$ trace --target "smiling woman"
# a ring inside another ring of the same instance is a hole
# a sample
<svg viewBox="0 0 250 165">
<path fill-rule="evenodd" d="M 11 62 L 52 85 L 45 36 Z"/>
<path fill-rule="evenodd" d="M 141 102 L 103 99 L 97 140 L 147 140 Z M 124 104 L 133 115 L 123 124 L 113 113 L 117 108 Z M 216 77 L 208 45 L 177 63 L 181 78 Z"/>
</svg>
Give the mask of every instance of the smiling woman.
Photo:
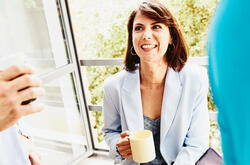
<svg viewBox="0 0 250 165">
<path fill-rule="evenodd" d="M 209 136 L 209 124 L 207 104 L 208 80 L 206 71 L 200 67 L 190 64 L 186 64 L 188 53 L 185 42 L 174 18 L 165 6 L 156 2 L 149 1 L 147 2 L 142 2 L 137 9 L 132 12 L 129 18 L 127 27 L 128 33 L 128 41 L 127 50 L 125 58 L 125 69 L 105 80 L 104 87 L 104 99 L 103 103 L 104 121 L 104 125 L 103 130 L 105 139 L 110 148 L 110 153 L 113 158 L 121 158 L 123 165 L 133 165 L 137 164 L 132 158 L 133 153 L 131 152 L 130 141 L 127 139 L 131 132 L 144 129 L 150 130 L 153 134 L 156 154 L 156 158 L 147 164 L 155 165 L 160 164 L 186 164 L 193 165 L 208 148 Z"/>
<path fill-rule="evenodd" d="M 151 52 L 151 48 L 157 48 L 153 50 L 155 51 L 157 50 L 160 56 L 165 59 L 169 66 L 173 68 L 176 71 L 180 71 L 184 65 L 187 59 L 188 53 L 187 47 L 181 32 L 174 17 L 172 15 L 167 8 L 163 7 L 156 10 L 146 5 L 148 3 L 142 3 L 138 11 L 136 10 L 131 13 L 127 27 L 129 32 L 128 37 L 128 46 L 126 55 L 125 60 L 125 64 L 126 70 L 131 71 L 136 70 L 135 64 L 142 62 L 144 58 L 148 59 L 148 57 L 144 57 L 139 60 L 142 56 L 142 52 L 153 55 L 157 52 Z M 134 50 L 138 56 L 133 55 Z M 165 58 L 162 56 L 166 54 Z"/>
</svg>

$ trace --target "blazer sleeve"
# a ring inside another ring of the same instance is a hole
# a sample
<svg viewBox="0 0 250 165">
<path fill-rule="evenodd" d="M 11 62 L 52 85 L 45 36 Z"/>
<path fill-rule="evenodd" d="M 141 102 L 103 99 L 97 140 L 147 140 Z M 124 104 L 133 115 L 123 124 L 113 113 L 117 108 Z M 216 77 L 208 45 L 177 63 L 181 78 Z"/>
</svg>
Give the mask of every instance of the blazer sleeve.
<svg viewBox="0 0 250 165">
<path fill-rule="evenodd" d="M 109 153 L 111 158 L 116 159 L 122 159 L 121 155 L 119 153 L 116 148 L 116 145 L 118 141 L 120 138 L 121 129 L 121 125 L 120 114 L 118 110 L 119 101 L 117 97 L 113 96 L 116 94 L 113 92 L 112 93 L 112 88 L 110 84 L 108 85 L 104 84 L 104 85 L 103 107 L 104 125 L 104 126 L 102 130 L 104 134 L 104 137 L 106 142 L 110 148 Z"/>
<path fill-rule="evenodd" d="M 174 165 L 195 165 L 195 163 L 203 154 L 208 148 L 209 144 L 209 129 L 210 127 L 208 109 L 207 103 L 208 83 L 208 78 L 207 74 L 205 70 L 202 71 L 205 71 L 200 73 L 202 73 L 199 79 L 200 79 L 200 89 L 196 97 L 193 108 L 193 113 L 190 125 L 182 148 L 178 154 L 176 159 Z"/>
</svg>

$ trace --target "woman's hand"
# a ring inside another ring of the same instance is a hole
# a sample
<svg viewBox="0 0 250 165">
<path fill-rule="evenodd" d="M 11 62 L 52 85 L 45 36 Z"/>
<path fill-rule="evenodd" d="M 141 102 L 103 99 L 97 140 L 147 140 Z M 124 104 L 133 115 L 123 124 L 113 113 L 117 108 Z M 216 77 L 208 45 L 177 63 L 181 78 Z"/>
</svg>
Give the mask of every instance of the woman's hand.
<svg viewBox="0 0 250 165">
<path fill-rule="evenodd" d="M 38 152 L 33 151 L 29 153 L 29 159 L 31 163 L 31 165 L 41 165 L 41 158 L 40 154 L 36 153 Z"/>
<path fill-rule="evenodd" d="M 120 139 L 116 145 L 117 148 L 120 154 L 123 158 L 127 159 L 132 157 L 131 147 L 130 146 L 130 142 L 128 136 L 129 138 L 130 133 L 129 131 L 125 131 L 120 134 Z"/>
</svg>

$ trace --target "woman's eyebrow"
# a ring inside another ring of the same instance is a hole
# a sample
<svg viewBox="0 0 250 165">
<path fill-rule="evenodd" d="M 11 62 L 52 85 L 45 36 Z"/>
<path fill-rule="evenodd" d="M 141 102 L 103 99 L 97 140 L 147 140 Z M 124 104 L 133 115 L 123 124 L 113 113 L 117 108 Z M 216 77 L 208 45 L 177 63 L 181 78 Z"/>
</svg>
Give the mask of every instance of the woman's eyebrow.
<svg viewBox="0 0 250 165">
<path fill-rule="evenodd" d="M 154 22 L 150 25 L 153 25 L 158 24 L 163 22 L 157 21 L 155 22 Z"/>
<path fill-rule="evenodd" d="M 136 23 L 135 25 L 141 25 L 142 26 L 144 24 L 140 23 Z"/>
<path fill-rule="evenodd" d="M 158 24 L 163 22 L 157 21 L 150 24 L 153 25 Z M 135 26 L 139 26 L 137 25 L 143 26 L 145 24 L 139 23 L 135 23 Z"/>
</svg>

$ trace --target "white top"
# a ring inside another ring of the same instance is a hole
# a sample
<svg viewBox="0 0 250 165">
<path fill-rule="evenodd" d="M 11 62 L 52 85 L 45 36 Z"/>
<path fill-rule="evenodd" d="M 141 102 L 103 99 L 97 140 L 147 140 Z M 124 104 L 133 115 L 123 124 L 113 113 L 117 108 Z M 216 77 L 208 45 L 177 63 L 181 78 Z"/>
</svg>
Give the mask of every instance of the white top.
<svg viewBox="0 0 250 165">
<path fill-rule="evenodd" d="M 31 165 L 27 155 L 24 152 L 19 141 L 18 135 L 15 126 L 9 128 L 8 129 L 1 132 L 0 133 L 0 165 Z"/>
</svg>

